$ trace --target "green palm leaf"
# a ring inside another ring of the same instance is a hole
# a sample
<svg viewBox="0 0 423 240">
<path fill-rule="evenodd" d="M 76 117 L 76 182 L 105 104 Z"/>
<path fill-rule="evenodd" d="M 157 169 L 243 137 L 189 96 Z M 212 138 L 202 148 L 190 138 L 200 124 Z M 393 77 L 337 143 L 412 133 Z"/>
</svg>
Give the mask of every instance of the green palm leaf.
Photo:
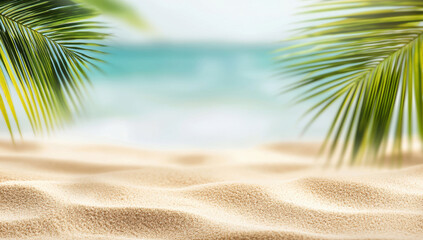
<svg viewBox="0 0 423 240">
<path fill-rule="evenodd" d="M 283 50 L 282 62 L 289 65 L 284 68 L 286 72 L 303 76 L 302 80 L 293 84 L 291 89 L 302 89 L 306 91 L 298 100 L 299 102 L 314 99 L 320 99 L 308 112 L 315 112 L 312 122 L 332 105 L 338 104 L 338 109 L 328 133 L 323 148 L 331 156 L 340 156 L 339 164 L 345 162 L 345 157 L 349 155 L 350 163 L 381 163 L 385 154 L 391 151 L 399 156 L 403 153 L 403 142 L 410 142 L 415 134 L 423 141 L 423 86 L 422 81 L 423 67 L 423 1 L 419 0 L 396 1 L 384 0 L 322 0 L 308 6 L 305 14 L 329 16 L 325 18 L 312 18 L 307 27 L 302 28 L 299 36 L 293 40 L 302 42 Z M 403 141 L 404 136 L 408 136 L 407 141 Z"/>
<path fill-rule="evenodd" d="M 104 38 L 105 34 L 99 32 L 100 27 L 98 23 L 86 20 L 97 15 L 93 11 L 82 7 L 70 0 L 9 0 L 0 2 L 0 57 L 1 61 L 0 82 L 1 93 L 0 98 L 0 109 L 11 135 L 15 125 L 19 131 L 19 123 L 16 114 L 16 103 L 12 97 L 13 93 L 18 96 L 20 104 L 28 117 L 32 127 L 35 132 L 42 130 L 50 130 L 61 126 L 72 118 L 72 114 L 80 109 L 83 99 L 83 91 L 87 75 L 86 71 L 94 65 L 99 60 L 89 55 L 100 52 L 94 48 L 101 46 L 95 42 Z"/>
<path fill-rule="evenodd" d="M 145 20 L 140 16 L 140 14 L 128 5 L 122 0 L 73 0 L 76 2 L 86 4 L 90 7 L 92 7 L 98 10 L 103 14 L 122 20 L 127 23 L 143 31 L 150 30 L 149 26 Z"/>
</svg>

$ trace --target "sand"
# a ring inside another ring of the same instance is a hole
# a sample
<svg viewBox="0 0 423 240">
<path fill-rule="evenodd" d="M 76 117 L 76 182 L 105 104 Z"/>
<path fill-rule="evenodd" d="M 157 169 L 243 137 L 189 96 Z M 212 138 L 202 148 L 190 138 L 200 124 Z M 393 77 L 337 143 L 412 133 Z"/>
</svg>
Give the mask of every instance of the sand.
<svg viewBox="0 0 423 240">
<path fill-rule="evenodd" d="M 6 143 L 0 143 L 0 238 L 8 239 L 224 239 L 423 239 L 423 164 L 423 157 L 418 153 L 406 160 L 406 166 L 401 169 L 324 169 L 315 162 L 316 144 L 288 143 L 250 149 L 203 151 L 168 151 L 138 150 L 125 147 L 93 145 L 29 143 L 13 146 Z"/>
</svg>

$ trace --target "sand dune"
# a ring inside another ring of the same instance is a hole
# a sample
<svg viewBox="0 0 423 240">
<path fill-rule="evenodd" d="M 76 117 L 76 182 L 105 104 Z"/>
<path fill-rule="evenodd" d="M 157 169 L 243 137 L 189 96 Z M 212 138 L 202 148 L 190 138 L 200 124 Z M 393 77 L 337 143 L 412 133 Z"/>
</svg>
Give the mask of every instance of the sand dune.
<svg viewBox="0 0 423 240">
<path fill-rule="evenodd" d="M 324 169 L 315 162 L 316 144 L 279 144 L 256 149 L 209 151 L 153 151 L 139 150 L 122 147 L 31 143 L 14 146 L 3 142 L 0 146 L 0 237 L 6 239 L 220 239 L 423 239 L 423 165 L 418 164 L 422 156 L 415 154 L 404 169 L 379 170 L 365 169 L 333 170 Z"/>
</svg>

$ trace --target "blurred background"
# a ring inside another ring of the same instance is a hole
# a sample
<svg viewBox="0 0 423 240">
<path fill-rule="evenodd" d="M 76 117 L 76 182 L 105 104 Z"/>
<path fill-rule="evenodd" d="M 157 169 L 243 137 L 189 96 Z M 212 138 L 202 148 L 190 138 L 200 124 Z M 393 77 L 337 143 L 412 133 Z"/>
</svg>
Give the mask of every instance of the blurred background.
<svg viewBox="0 0 423 240">
<path fill-rule="evenodd" d="M 105 72 L 92 72 L 91 77 L 93 84 L 91 100 L 87 102 L 86 115 L 63 131 L 53 134 L 53 138 L 70 140 L 74 139 L 107 143 L 139 145 L 145 147 L 188 148 L 227 148 L 253 146 L 272 142 L 322 139 L 324 135 L 329 118 L 321 118 L 304 136 L 300 136 L 307 119 L 300 118 L 309 105 L 292 105 L 292 97 L 299 93 L 280 94 L 285 86 L 296 79 L 278 76 L 277 49 L 285 47 L 281 40 L 288 38 L 296 20 L 295 12 L 301 7 L 299 1 L 281 0 L 142 0 L 125 0 L 148 24 L 150 30 L 144 31 L 113 19 L 102 17 L 110 26 L 114 37 L 108 41 L 107 55 L 101 57 L 107 62 L 100 66 Z"/>
</svg>

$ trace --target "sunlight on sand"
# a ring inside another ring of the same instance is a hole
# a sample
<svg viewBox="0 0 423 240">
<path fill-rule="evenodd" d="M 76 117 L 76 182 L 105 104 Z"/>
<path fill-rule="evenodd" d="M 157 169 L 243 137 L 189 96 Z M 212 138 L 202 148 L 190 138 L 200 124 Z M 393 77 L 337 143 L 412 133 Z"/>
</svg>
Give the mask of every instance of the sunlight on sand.
<svg viewBox="0 0 423 240">
<path fill-rule="evenodd" d="M 0 146 L 0 237 L 14 239 L 247 239 L 419 239 L 423 234 L 423 166 L 415 163 L 422 157 L 416 154 L 412 164 L 401 170 L 372 170 L 354 169 L 346 170 L 322 169 L 316 162 L 314 156 L 318 149 L 316 144 L 285 143 L 271 145 L 255 149 L 210 151 L 152 151 L 110 146 L 65 144 L 26 143 L 15 146 L 3 142 Z"/>
</svg>

